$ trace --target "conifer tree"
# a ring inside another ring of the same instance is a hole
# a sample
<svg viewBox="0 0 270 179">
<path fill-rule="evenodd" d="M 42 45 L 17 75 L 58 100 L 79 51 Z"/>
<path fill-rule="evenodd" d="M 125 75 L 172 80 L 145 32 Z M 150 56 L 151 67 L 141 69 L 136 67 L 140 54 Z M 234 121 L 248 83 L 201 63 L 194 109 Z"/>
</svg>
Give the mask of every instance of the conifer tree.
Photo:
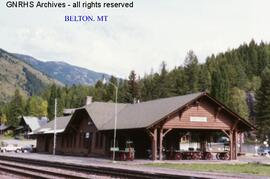
<svg viewBox="0 0 270 179">
<path fill-rule="evenodd" d="M 259 128 L 259 136 L 263 139 L 265 139 L 265 136 L 268 136 L 268 140 L 270 137 L 270 70 L 268 66 L 263 72 L 261 76 L 262 78 L 261 87 L 257 90 L 256 95 L 256 104 L 255 108 L 256 112 L 256 122 Z"/>
<path fill-rule="evenodd" d="M 229 82 L 227 74 L 225 70 L 221 66 L 220 70 L 215 71 L 212 76 L 212 82 L 211 91 L 211 95 L 215 97 L 219 100 L 225 104 L 228 104 L 229 92 Z"/>
<path fill-rule="evenodd" d="M 16 89 L 13 97 L 10 103 L 9 102 L 8 111 L 8 124 L 9 124 L 16 127 L 17 125 L 18 127 L 20 120 L 19 122 L 19 117 L 23 115 L 24 113 L 24 102 L 23 98 L 20 93 L 18 89 Z"/>
<path fill-rule="evenodd" d="M 47 107 L 48 112 L 48 116 L 49 120 L 53 120 L 54 119 L 55 107 L 55 99 L 58 97 L 57 92 L 57 88 L 55 84 L 53 84 L 50 88 L 50 93 L 48 101 L 48 109 Z"/>
<path fill-rule="evenodd" d="M 198 90 L 198 75 L 199 69 L 197 56 L 195 54 L 191 49 L 187 54 L 186 59 L 185 57 L 184 67 L 187 85 L 189 87 L 188 89 L 188 93 L 197 92 Z"/>
<path fill-rule="evenodd" d="M 125 99 L 126 97 L 126 102 L 131 103 L 132 103 L 137 100 L 138 100 L 140 96 L 139 93 L 139 85 L 137 79 L 136 74 L 134 70 L 133 69 L 130 73 L 128 82 L 128 86 L 126 92 Z"/>
</svg>

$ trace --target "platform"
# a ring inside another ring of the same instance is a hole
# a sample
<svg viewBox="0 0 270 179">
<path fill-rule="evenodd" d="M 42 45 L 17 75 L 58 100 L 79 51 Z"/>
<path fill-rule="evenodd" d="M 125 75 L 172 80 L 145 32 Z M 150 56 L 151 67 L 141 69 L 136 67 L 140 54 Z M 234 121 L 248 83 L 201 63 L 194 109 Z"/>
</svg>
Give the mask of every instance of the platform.
<svg viewBox="0 0 270 179">
<path fill-rule="evenodd" d="M 186 176 L 206 178 L 265 178 L 270 178 L 270 177 L 264 176 L 253 175 L 243 174 L 219 173 L 215 172 L 204 172 L 194 171 L 180 170 L 160 168 L 154 167 L 145 166 L 142 164 L 153 163 L 151 162 L 159 163 L 159 161 L 143 160 L 138 160 L 123 162 L 112 163 L 112 161 L 107 159 L 94 158 L 86 157 L 78 157 L 70 156 L 54 155 L 56 156 L 46 154 L 26 153 L 1 153 L 0 155 L 3 156 L 15 157 L 28 159 L 41 160 L 53 162 L 59 162 L 68 164 L 72 164 L 88 166 L 103 167 L 119 168 L 129 170 L 133 170 L 154 173 L 158 174 L 161 173 L 166 173 L 171 175 L 182 176 Z M 170 160 L 160 161 L 163 163 L 196 163 L 207 164 L 211 163 L 220 164 L 241 164 L 253 162 L 255 163 L 260 161 L 258 160 L 261 158 L 264 163 L 270 162 L 270 158 L 263 157 L 263 158 L 259 157 L 240 157 L 240 159 L 236 161 L 230 161 L 210 160 L 212 161 L 206 160 L 195 160 L 197 161 L 188 160 L 176 161 Z"/>
</svg>

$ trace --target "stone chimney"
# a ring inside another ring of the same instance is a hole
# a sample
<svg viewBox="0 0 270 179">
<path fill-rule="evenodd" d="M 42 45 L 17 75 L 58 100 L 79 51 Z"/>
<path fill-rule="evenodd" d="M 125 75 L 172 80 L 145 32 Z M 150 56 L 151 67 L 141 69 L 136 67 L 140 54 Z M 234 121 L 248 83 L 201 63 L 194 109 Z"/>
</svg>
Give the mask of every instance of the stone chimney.
<svg viewBox="0 0 270 179">
<path fill-rule="evenodd" d="M 87 96 L 86 99 L 86 105 L 88 105 L 92 103 L 92 98 L 94 97 L 90 96 Z"/>
</svg>

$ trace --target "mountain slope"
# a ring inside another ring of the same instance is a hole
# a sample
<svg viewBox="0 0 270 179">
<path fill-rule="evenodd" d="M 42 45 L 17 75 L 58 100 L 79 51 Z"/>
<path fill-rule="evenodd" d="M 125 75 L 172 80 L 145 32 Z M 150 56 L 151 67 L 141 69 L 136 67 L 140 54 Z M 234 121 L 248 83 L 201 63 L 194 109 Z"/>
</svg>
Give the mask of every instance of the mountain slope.
<svg viewBox="0 0 270 179">
<path fill-rule="evenodd" d="M 67 85 L 79 84 L 90 85 L 94 85 L 96 82 L 104 77 L 109 79 L 109 75 L 102 73 L 97 72 L 83 68 L 71 65 L 64 62 L 49 61 L 45 62 L 36 59 L 30 56 L 19 54 L 14 54 L 17 58 L 31 65 L 38 70 L 42 72 L 47 74 L 53 78 L 58 80 Z"/>
<path fill-rule="evenodd" d="M 19 90 L 23 96 L 29 95 L 36 94 L 42 91 L 47 85 L 55 83 L 59 85 L 63 85 L 62 83 L 49 77 L 41 72 L 37 70 L 30 65 L 20 60 L 10 53 L 7 52 L 1 49 L 0 50 L 0 101 L 5 101 L 9 100 L 12 95 L 13 95 L 16 89 L 20 89 Z"/>
</svg>

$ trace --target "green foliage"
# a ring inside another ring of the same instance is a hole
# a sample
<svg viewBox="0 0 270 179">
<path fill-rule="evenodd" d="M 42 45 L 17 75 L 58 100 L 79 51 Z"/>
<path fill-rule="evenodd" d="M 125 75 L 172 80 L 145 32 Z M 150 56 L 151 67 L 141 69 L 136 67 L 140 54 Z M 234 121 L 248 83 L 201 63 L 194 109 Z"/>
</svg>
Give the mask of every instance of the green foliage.
<svg viewBox="0 0 270 179">
<path fill-rule="evenodd" d="M 223 102 L 223 103 L 228 104 L 229 92 L 229 83 L 228 76 L 225 69 L 222 66 L 219 70 L 215 71 L 212 75 L 212 80 L 211 95 Z"/>
<path fill-rule="evenodd" d="M 13 137 L 14 135 L 14 134 L 13 130 L 8 130 L 8 131 L 4 133 L 4 136 L 8 138 L 9 137 Z"/>
<path fill-rule="evenodd" d="M 5 113 L 1 113 L 0 118 L 0 124 L 6 124 L 7 122 L 7 117 Z"/>
<path fill-rule="evenodd" d="M 127 84 L 126 93 L 126 99 L 125 97 L 126 101 L 124 102 L 132 103 L 140 98 L 139 90 L 140 90 L 138 81 L 137 80 L 136 74 L 134 70 L 132 70 L 129 75 Z"/>
<path fill-rule="evenodd" d="M 20 94 L 19 90 L 17 89 L 15 92 L 14 96 L 8 106 L 7 112 L 7 116 L 9 120 L 8 119 L 8 124 L 15 126 L 15 127 L 18 126 L 19 122 L 19 117 L 24 114 L 24 110 L 25 102 L 23 98 Z"/>
<path fill-rule="evenodd" d="M 187 86 L 188 86 L 188 93 L 197 92 L 198 90 L 198 80 L 199 76 L 198 75 L 199 69 L 197 56 L 195 54 L 191 49 L 187 54 L 186 59 L 185 57 L 184 68 L 185 74 Z"/>
<path fill-rule="evenodd" d="M 257 124 L 259 127 L 259 134 L 262 139 L 266 139 L 265 138 L 267 135 L 269 139 L 270 137 L 270 68 L 265 68 L 261 76 L 262 80 L 261 83 L 261 87 L 257 90 L 256 95 L 256 106 L 257 120 Z"/>
<path fill-rule="evenodd" d="M 269 96 L 269 70 L 265 67 L 270 64 L 270 44 L 261 43 L 257 45 L 253 39 L 249 44 L 244 44 L 235 49 L 207 57 L 205 63 L 199 64 L 196 54 L 191 49 L 186 55 L 184 64 L 180 64 L 170 71 L 166 68 L 166 63 L 162 62 L 159 72 L 147 74 L 140 80 L 135 71 L 131 71 L 128 79 L 118 79 L 112 75 L 110 79 L 110 83 L 104 84 L 99 80 L 94 86 L 75 85 L 68 87 L 63 87 L 52 85 L 48 87 L 40 86 L 44 91 L 38 96 L 28 97 L 26 108 L 24 100 L 17 93 L 9 103 L 0 108 L 1 113 L 0 117 L 4 120 L 6 117 L 7 123 L 14 124 L 18 123 L 16 117 L 23 114 L 28 115 L 36 115 L 34 116 L 46 115 L 46 101 L 47 103 L 47 114 L 50 120 L 54 118 L 54 99 L 58 98 L 58 115 L 62 114 L 63 108 L 76 108 L 85 105 L 86 96 L 93 96 L 93 100 L 98 101 L 115 102 L 115 89 L 114 85 L 118 86 L 118 102 L 127 103 L 133 103 L 134 99 L 144 101 L 202 91 L 210 92 L 214 96 L 233 110 L 245 118 L 249 118 L 250 112 L 252 117 L 254 116 L 252 102 L 249 103 L 249 107 L 247 107 L 246 97 L 246 93 L 252 94 L 256 91 L 256 97 L 257 101 L 256 105 L 257 119 L 257 123 L 260 128 L 261 134 L 264 135 L 268 133 L 269 129 L 268 111 L 270 111 Z M 26 71 L 28 80 L 32 83 L 39 84 L 31 74 Z M 32 87 L 32 91 L 38 91 L 40 90 Z M 253 100 L 251 95 L 249 101 Z"/>
<path fill-rule="evenodd" d="M 203 65 L 205 66 L 200 66 L 198 74 L 198 87 L 199 91 L 208 91 L 208 93 L 211 89 L 211 74 L 207 67 L 208 66 Z"/>
<path fill-rule="evenodd" d="M 246 100 L 246 95 L 245 91 L 240 89 L 236 87 L 235 87 L 230 90 L 230 91 L 228 103 L 229 108 L 231 109 L 242 117 L 246 119 L 248 119 L 249 114 L 248 109 L 247 103 Z"/>
<path fill-rule="evenodd" d="M 40 97 L 38 96 L 33 96 L 29 98 L 28 98 L 26 106 L 26 111 L 27 115 L 34 116 L 38 117 L 47 116 L 47 114 L 48 102 Z"/>
</svg>

